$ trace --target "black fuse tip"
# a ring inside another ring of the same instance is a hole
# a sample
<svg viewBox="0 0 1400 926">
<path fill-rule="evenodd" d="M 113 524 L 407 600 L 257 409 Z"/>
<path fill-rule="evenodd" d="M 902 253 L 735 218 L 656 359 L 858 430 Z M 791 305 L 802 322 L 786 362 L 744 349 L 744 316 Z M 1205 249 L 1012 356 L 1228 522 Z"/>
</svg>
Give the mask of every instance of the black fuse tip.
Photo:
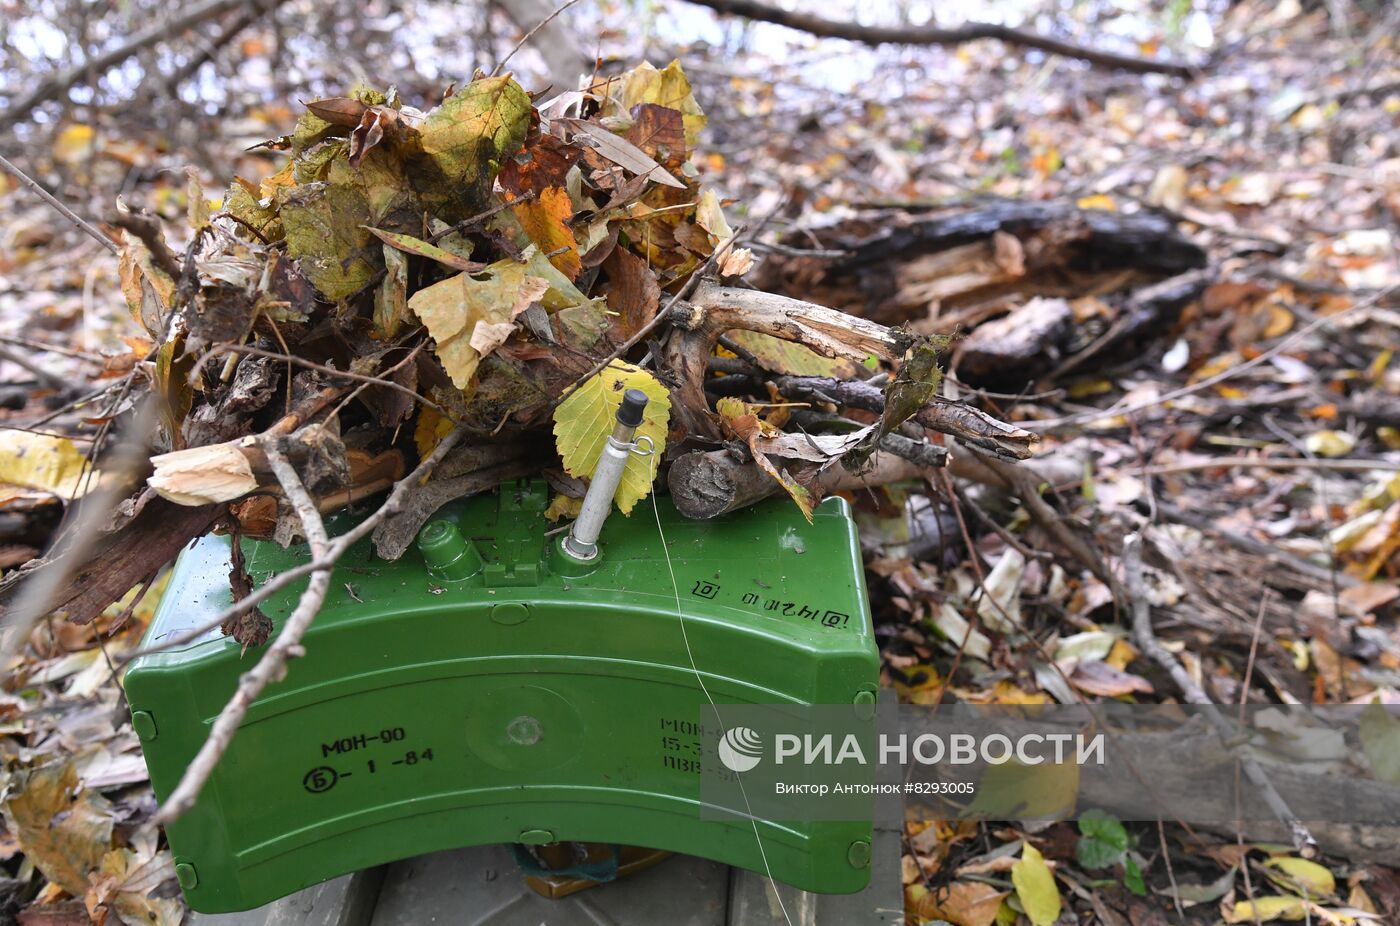
<svg viewBox="0 0 1400 926">
<path fill-rule="evenodd" d="M 629 427 L 638 427 L 642 422 L 644 409 L 648 402 L 648 398 L 644 392 L 634 388 L 630 388 L 625 391 L 622 402 L 618 410 L 616 418 L 619 423 Z"/>
</svg>

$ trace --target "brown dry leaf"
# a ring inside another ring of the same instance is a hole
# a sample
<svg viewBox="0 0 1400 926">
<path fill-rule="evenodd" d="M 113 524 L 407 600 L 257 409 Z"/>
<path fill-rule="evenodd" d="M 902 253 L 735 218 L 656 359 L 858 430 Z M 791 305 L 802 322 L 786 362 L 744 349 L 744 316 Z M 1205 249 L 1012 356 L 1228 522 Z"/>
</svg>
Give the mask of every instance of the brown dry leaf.
<svg viewBox="0 0 1400 926">
<path fill-rule="evenodd" d="M 695 98 L 688 80 L 678 60 L 674 60 L 665 68 L 659 70 L 649 63 L 643 63 L 620 77 L 620 87 L 614 84 L 609 87 L 611 100 L 604 108 L 605 114 L 625 113 L 630 114 L 638 112 L 639 104 L 652 103 L 681 113 L 684 127 L 684 142 L 689 149 L 694 147 L 707 120 Z"/>
<path fill-rule="evenodd" d="M 655 273 L 649 268 L 646 261 L 624 248 L 614 248 L 602 265 L 608 276 L 609 286 L 606 297 L 609 308 L 618 315 L 612 326 L 620 340 L 628 339 L 654 318 L 660 303 L 661 289 Z"/>
<path fill-rule="evenodd" d="M 941 919 L 956 926 L 989 926 L 995 921 L 1002 902 L 1009 892 L 1000 891 L 992 885 L 976 881 L 955 881 L 942 890 L 928 892 L 919 896 L 911 912 L 923 919 Z"/>
<path fill-rule="evenodd" d="M 70 761 L 16 772 L 10 782 L 11 796 L 3 806 L 7 827 L 17 835 L 26 855 L 51 881 L 75 896 L 82 897 L 87 890 L 89 874 L 98 869 L 111 846 L 113 822 L 112 806 L 101 795 L 81 788 L 76 768 Z"/>
<path fill-rule="evenodd" d="M 771 461 L 763 450 L 757 448 L 765 437 L 776 437 L 764 433 L 765 423 L 741 401 L 727 397 L 719 400 L 716 410 L 729 430 L 748 444 L 755 460 L 764 471 L 782 486 L 796 504 L 808 521 L 812 521 L 812 511 L 816 501 L 811 490 L 799 483 L 784 469 L 780 469 Z"/>
<path fill-rule="evenodd" d="M 573 141 L 588 148 L 589 153 L 621 167 L 639 177 L 681 190 L 686 190 L 686 184 L 679 180 L 642 150 L 625 139 L 590 122 L 571 120 L 559 120 L 574 132 Z M 600 163 L 589 160 L 596 165 Z"/>
<path fill-rule="evenodd" d="M 1366 582 L 1342 590 L 1339 594 L 1341 600 L 1352 613 L 1363 614 L 1372 612 L 1400 597 L 1400 585 L 1387 582 Z"/>
<path fill-rule="evenodd" d="M 358 99 L 347 97 L 338 97 L 312 101 L 305 104 L 309 111 L 322 120 L 331 124 L 349 128 L 357 126 L 370 106 Z"/>
<path fill-rule="evenodd" d="M 665 167 L 674 170 L 680 167 L 686 157 L 687 149 L 683 117 L 680 111 L 657 104 L 648 102 L 637 105 L 632 112 L 633 123 L 626 132 L 625 138 Z"/>
</svg>

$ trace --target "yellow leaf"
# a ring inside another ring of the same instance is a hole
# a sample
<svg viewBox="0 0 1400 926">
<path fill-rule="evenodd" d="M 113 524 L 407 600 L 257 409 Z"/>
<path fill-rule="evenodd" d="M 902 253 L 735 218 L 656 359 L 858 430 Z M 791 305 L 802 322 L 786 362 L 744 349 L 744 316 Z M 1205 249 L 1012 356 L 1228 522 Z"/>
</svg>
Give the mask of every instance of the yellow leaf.
<svg viewBox="0 0 1400 926">
<path fill-rule="evenodd" d="M 564 518 L 576 518 L 581 510 L 582 499 L 563 495 L 555 495 L 550 504 L 544 513 L 545 518 L 553 524 Z"/>
<path fill-rule="evenodd" d="M 649 438 L 655 454 L 648 456 L 630 455 L 614 499 L 619 510 L 626 514 L 651 492 L 656 461 L 664 450 L 671 404 L 668 391 L 653 375 L 637 367 L 615 360 L 606 368 L 582 384 L 554 412 L 554 429 L 557 449 L 567 472 L 577 478 L 591 477 L 614 425 L 625 389 L 636 388 L 645 393 L 649 400 L 636 436 Z"/>
<path fill-rule="evenodd" d="M 1282 857 L 1268 860 L 1265 864 L 1282 872 L 1299 888 L 1306 892 L 1308 897 L 1314 899 L 1334 894 L 1336 887 L 1335 878 L 1329 870 L 1314 862 L 1299 857 Z M 1284 885 L 1290 889 L 1292 885 Z"/>
<path fill-rule="evenodd" d="M 1236 902 L 1233 907 L 1223 912 L 1226 923 L 1232 924 L 1286 920 L 1294 921 L 1304 919 L 1309 908 L 1301 898 L 1285 896 L 1271 896 Z"/>
<path fill-rule="evenodd" d="M 1083 197 L 1076 201 L 1076 205 L 1082 209 L 1089 209 L 1109 211 L 1117 211 L 1116 203 L 1111 197 L 1104 194 L 1094 194 L 1089 196 Z"/>
<path fill-rule="evenodd" d="M 1356 438 L 1348 432 L 1333 430 L 1322 430 L 1308 435 L 1305 439 L 1305 445 L 1310 453 L 1324 457 L 1343 457 L 1350 453 L 1355 446 Z"/>
<path fill-rule="evenodd" d="M 850 379 L 856 375 L 857 369 L 853 362 L 844 358 L 826 358 L 801 344 L 758 332 L 737 329 L 728 333 L 729 339 L 753 354 L 764 368 L 783 375 L 804 376 L 821 376 L 839 379 Z"/>
<path fill-rule="evenodd" d="M 697 203 L 695 217 L 697 223 L 710 235 L 712 244 L 716 245 L 733 237 L 733 232 L 724 215 L 717 196 L 712 189 L 707 189 L 701 195 Z"/>
<path fill-rule="evenodd" d="M 1263 339 L 1271 339 L 1279 337 L 1291 330 L 1295 322 L 1293 314 L 1282 306 L 1270 303 L 1266 308 L 1268 319 L 1262 334 Z"/>
<path fill-rule="evenodd" d="M 1109 392 L 1114 388 L 1111 380 L 1097 378 L 1088 380 L 1080 380 L 1073 383 L 1068 387 L 1067 394 L 1072 398 L 1078 399 Z"/>
<path fill-rule="evenodd" d="M 430 407 L 423 406 L 416 421 L 414 439 L 420 458 L 428 456 L 438 444 L 453 429 L 453 422 Z"/>
<path fill-rule="evenodd" d="M 1126 671 L 1128 666 L 1138 655 L 1136 650 L 1124 640 L 1119 639 L 1114 642 L 1112 649 L 1104 661 L 1108 664 L 1121 671 Z"/>
<path fill-rule="evenodd" d="M 91 126 L 79 123 L 67 125 L 59 132 L 54 141 L 52 152 L 55 161 L 66 166 L 74 166 L 91 158 L 96 148 L 96 132 Z"/>
<path fill-rule="evenodd" d="M 536 199 L 512 207 L 517 219 L 528 237 L 544 253 L 551 253 L 563 248 L 568 249 L 550 258 L 551 264 L 572 281 L 581 271 L 581 260 L 574 234 L 567 222 L 572 217 L 573 207 L 567 191 L 560 186 L 544 190 Z"/>
<path fill-rule="evenodd" d="M 4 804 L 4 815 L 10 833 L 17 838 L 26 856 L 54 883 L 79 898 L 86 891 L 90 874 L 98 869 L 111 844 L 113 821 L 111 806 L 101 795 L 81 787 L 78 774 L 72 763 L 54 763 L 30 770 L 16 770 L 7 788 L 12 796 Z"/>
<path fill-rule="evenodd" d="M 6 430 L 0 448 L 0 482 L 48 491 L 65 498 L 79 498 L 97 483 L 97 477 L 85 478 L 86 455 L 71 439 L 14 430 Z"/>
<path fill-rule="evenodd" d="M 373 318 L 379 339 L 387 342 L 397 333 L 407 309 L 407 292 L 408 266 L 406 254 L 386 243 L 383 247 L 385 263 L 385 274 L 375 292 Z"/>
<path fill-rule="evenodd" d="M 1062 908 L 1061 899 L 1051 871 L 1040 852 L 1027 841 L 1023 846 L 1021 858 L 1012 868 L 1012 880 L 1023 909 L 1035 926 L 1049 926 L 1058 919 Z"/>
<path fill-rule="evenodd" d="M 436 343 L 436 354 L 457 388 L 465 390 L 469 388 L 483 354 L 481 346 L 500 343 L 499 332 L 485 339 L 477 335 L 478 324 L 509 325 L 517 315 L 549 289 L 548 281 L 535 275 L 549 264 L 536 254 L 528 263 L 507 259 L 490 265 L 478 274 L 461 273 L 418 291 L 408 301 L 408 306 L 426 326 Z"/>
</svg>

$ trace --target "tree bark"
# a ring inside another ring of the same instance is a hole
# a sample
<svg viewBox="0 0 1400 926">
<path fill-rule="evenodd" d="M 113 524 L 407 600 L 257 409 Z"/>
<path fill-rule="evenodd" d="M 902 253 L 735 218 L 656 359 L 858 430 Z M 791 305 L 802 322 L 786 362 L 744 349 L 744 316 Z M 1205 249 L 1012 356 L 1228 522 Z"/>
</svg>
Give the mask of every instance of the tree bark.
<svg viewBox="0 0 1400 926">
<path fill-rule="evenodd" d="M 752 504 L 780 491 L 782 487 L 755 463 L 725 450 L 706 452 L 694 452 L 683 455 L 671 465 L 668 476 L 668 487 L 677 510 L 685 517 L 700 520 L 710 519 Z M 887 451 L 879 451 L 872 456 L 870 466 L 858 473 L 852 473 L 839 466 L 833 466 L 818 476 L 817 483 L 824 493 L 868 487 L 919 477 L 928 469 Z"/>
</svg>

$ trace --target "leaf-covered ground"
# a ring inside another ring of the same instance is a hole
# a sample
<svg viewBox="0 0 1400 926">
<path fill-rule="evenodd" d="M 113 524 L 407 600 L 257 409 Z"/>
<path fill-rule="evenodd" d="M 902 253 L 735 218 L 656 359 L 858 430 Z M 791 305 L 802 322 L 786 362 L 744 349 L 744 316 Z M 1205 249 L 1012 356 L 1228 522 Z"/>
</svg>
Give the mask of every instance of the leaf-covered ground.
<svg viewBox="0 0 1400 926">
<path fill-rule="evenodd" d="M 474 382 L 475 415 L 534 414 L 553 431 L 553 405 L 513 378 L 483 390 L 503 360 L 552 365 L 520 347 L 540 332 L 531 308 L 585 307 L 547 330 L 591 359 L 589 338 L 626 339 L 735 227 L 748 225 L 755 266 L 731 265 L 733 278 L 952 340 L 939 390 L 1041 435 L 1027 485 L 960 470 L 855 493 L 887 682 L 907 700 L 1011 703 L 1112 699 L 1177 702 L 1183 694 L 1135 642 L 1115 588 L 1126 581 L 1123 538 L 1143 537 L 1141 580 L 1161 640 L 1219 703 L 1394 701 L 1399 690 L 1400 376 L 1396 371 L 1400 142 L 1394 13 L 1360 4 L 1342 21 L 1322 6 L 1247 2 L 1205 11 L 1221 58 L 1195 81 L 1115 74 L 982 43 L 952 49 L 865 49 L 768 27 L 702 26 L 710 44 L 657 51 L 696 23 L 666 6 L 649 41 L 619 9 L 586 14 L 576 27 L 622 60 L 682 58 L 695 100 L 669 94 L 667 70 L 643 71 L 606 128 L 654 161 L 678 183 L 568 189 L 568 164 L 641 177 L 595 147 L 563 152 L 531 129 L 528 76 L 461 83 L 439 108 L 443 87 L 399 85 L 372 63 L 373 94 L 332 79 L 297 101 L 271 92 L 222 110 L 198 143 L 118 107 L 56 109 L 7 153 L 85 216 L 106 216 L 116 193 L 159 216 L 176 259 L 218 211 L 230 213 L 249 233 L 209 244 L 192 335 L 213 344 L 241 337 L 261 318 L 322 341 L 314 362 L 375 377 L 404 359 L 393 340 L 422 322 L 446 378 L 394 381 L 441 406 L 416 413 L 401 390 L 372 386 L 373 426 L 430 449 Z M 1400 915 L 1400 875 L 1367 854 L 1317 858 L 1223 834 L 1091 819 L 1056 825 L 910 823 L 904 853 L 907 916 L 912 923 L 1107 922 L 1395 921 Z M 182 913 L 112 666 L 136 645 L 156 592 L 133 593 L 82 627 L 54 619 L 37 627 L 0 700 L 5 765 L 4 902 L 28 922 L 178 922 Z M 4 251 L 0 251 L 0 314 L 6 349 L 40 370 L 3 361 L 4 454 L 0 454 L 0 568 L 15 569 L 41 551 L 63 512 L 56 499 L 94 490 L 81 461 L 106 422 L 131 411 L 119 402 L 53 411 L 149 368 L 188 416 L 215 395 L 181 395 L 191 369 L 151 353 L 150 300 L 173 300 L 182 270 L 135 246 L 121 263 L 3 176 Z M 1152 214 L 1201 251 L 1206 262 L 1181 299 L 1142 299 L 1146 286 L 1187 274 L 1081 247 L 1104 222 Z M 746 394 L 714 397 L 722 436 L 764 461 L 788 432 L 819 427 Z M 763 371 L 853 379 L 856 361 L 788 355 L 772 344 L 733 338 L 709 364 L 715 378 Z M 1130 35 L 1140 52 L 1198 56 L 1175 4 L 1143 16 L 1060 23 L 1089 36 Z M 995 198 L 1071 210 L 922 246 L 910 229 L 984 208 Z M 618 225 L 625 245 L 607 252 L 606 289 L 571 294 L 591 251 Z M 369 304 L 351 329 L 300 330 L 325 299 Z M 289 382 L 248 374 L 246 393 L 287 408 Z M 322 301 L 266 258 L 278 239 Z M 255 30 L 232 62 L 268 57 L 272 33 Z M 553 395 L 592 365 L 580 358 L 544 385 Z M 205 445 L 247 398 L 200 423 Z M 493 186 L 475 175 L 483 156 L 506 164 Z M 241 495 L 237 464 L 212 489 Z M 561 474 L 586 472 L 586 447 L 575 464 L 564 445 Z M 585 194 L 603 225 L 574 221 Z M 842 431 L 828 430 L 826 456 L 844 454 Z M 289 150 L 242 149 L 287 134 Z M 219 81 L 237 89 L 243 72 L 227 66 Z M 578 409 L 607 399 L 576 391 Z M 506 255 L 523 234 L 535 250 Z M 1027 332 L 1028 354 L 1004 349 Z M 267 327 L 267 352 L 284 351 Z"/>
</svg>

